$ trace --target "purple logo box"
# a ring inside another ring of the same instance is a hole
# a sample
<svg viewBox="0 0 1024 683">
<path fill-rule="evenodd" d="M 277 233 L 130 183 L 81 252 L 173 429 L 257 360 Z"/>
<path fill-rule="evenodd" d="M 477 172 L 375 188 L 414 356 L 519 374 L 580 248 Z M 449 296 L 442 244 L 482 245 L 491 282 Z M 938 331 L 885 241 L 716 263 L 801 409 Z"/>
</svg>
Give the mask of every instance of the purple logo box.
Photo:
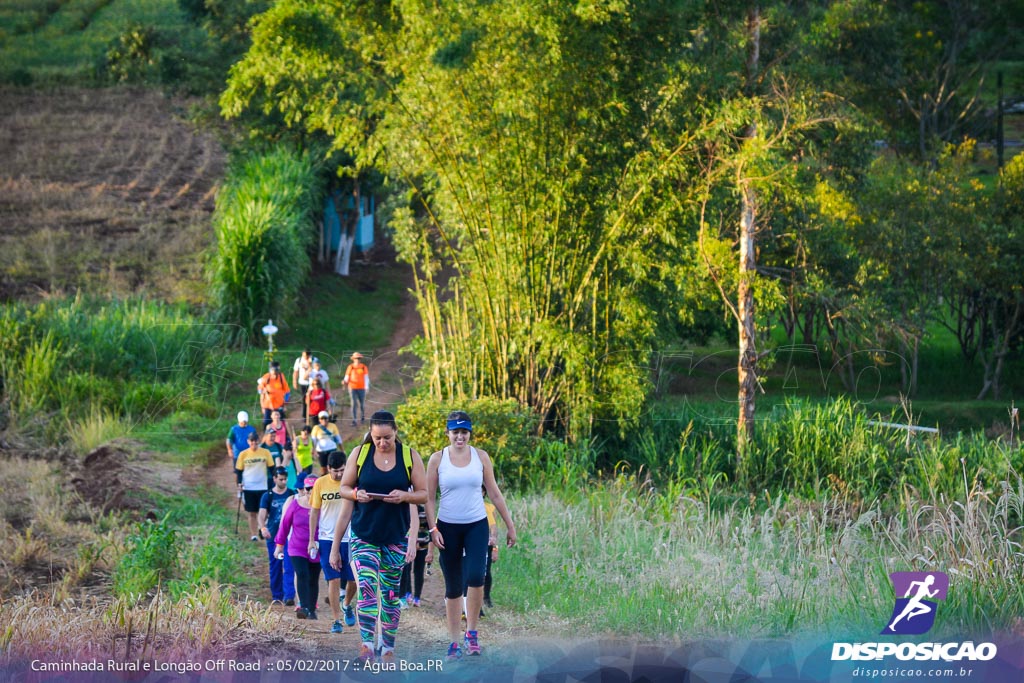
<svg viewBox="0 0 1024 683">
<path fill-rule="evenodd" d="M 894 588 L 895 600 L 894 609 L 887 625 L 880 634 L 917 635 L 925 633 L 934 625 L 937 608 L 937 601 L 946 600 L 950 581 L 945 573 L 937 572 L 895 572 L 890 575 Z"/>
</svg>

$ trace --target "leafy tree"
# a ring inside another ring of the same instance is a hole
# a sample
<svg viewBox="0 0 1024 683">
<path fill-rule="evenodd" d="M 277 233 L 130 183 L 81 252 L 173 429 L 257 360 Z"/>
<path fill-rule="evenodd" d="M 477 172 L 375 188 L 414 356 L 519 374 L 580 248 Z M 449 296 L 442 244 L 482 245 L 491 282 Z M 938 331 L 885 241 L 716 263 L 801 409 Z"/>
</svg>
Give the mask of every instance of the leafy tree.
<svg viewBox="0 0 1024 683">
<path fill-rule="evenodd" d="M 435 398 L 456 399 L 485 395 L 515 398 L 540 413 L 542 429 L 560 429 L 573 438 L 587 438 L 607 420 L 625 430 L 638 418 L 648 388 L 647 357 L 658 334 L 698 315 L 689 307 L 704 291 L 717 292 L 758 335 L 751 297 L 778 302 L 776 275 L 755 267 L 740 271 L 733 247 L 745 214 L 746 236 L 769 235 L 771 213 L 797 201 L 807 179 L 796 172 L 829 146 L 812 133 L 830 118 L 788 43 L 800 38 L 799 10 L 782 3 L 741 3 L 586 1 L 571 3 L 532 0 L 511 5 L 471 1 L 443 6 L 409 0 L 389 5 L 281 2 L 254 22 L 254 47 L 235 68 L 221 103 L 234 117 L 252 109 L 281 116 L 287 125 L 325 133 L 361 167 L 376 165 L 410 191 L 410 207 L 396 210 L 390 225 L 401 257 L 415 267 L 415 291 L 426 331 L 415 347 L 426 362 L 424 376 Z M 756 349 L 744 353 L 750 409 L 756 389 Z M 760 17 L 765 16 L 765 64 L 758 57 Z"/>
<path fill-rule="evenodd" d="M 915 151 L 920 160 L 931 160 L 941 152 L 943 143 L 955 142 L 966 133 L 976 133 L 983 111 L 979 95 L 986 82 L 986 74 L 996 61 L 1013 52 L 1020 29 L 1024 23 L 1024 10 L 1017 0 L 943 0 L 935 3 L 916 0 L 840 0 L 831 2 L 815 29 L 819 69 L 840 85 L 835 88 L 886 127 L 885 139 L 899 150 Z"/>
<path fill-rule="evenodd" d="M 1024 276 L 1021 266 L 1024 261 L 1024 161 L 1024 155 L 1018 154 L 1003 169 L 998 187 L 991 201 L 991 220 L 980 239 L 971 243 L 971 263 L 977 266 L 973 279 L 981 294 L 979 304 L 977 346 L 984 368 L 983 386 L 978 396 L 979 400 L 990 394 L 996 399 L 1000 398 L 1001 380 L 1006 360 L 1024 331 Z"/>
<path fill-rule="evenodd" d="M 962 264 L 965 242 L 982 209 L 977 184 L 968 179 L 974 144 L 966 143 L 959 147 L 948 146 L 933 170 L 889 155 L 881 155 L 873 165 L 860 198 L 863 220 L 856 233 L 857 249 L 861 256 L 859 278 L 863 292 L 879 307 L 873 316 L 880 326 L 879 341 L 895 343 L 904 358 L 900 365 L 904 393 L 913 397 L 917 389 L 919 348 L 926 332 L 927 323 L 935 318 L 939 303 Z"/>
<path fill-rule="evenodd" d="M 222 103 L 231 116 L 252 108 L 281 114 L 289 125 L 325 132 L 361 166 L 378 165 L 412 190 L 412 207 L 397 212 L 391 224 L 401 257 L 415 266 L 417 296 L 426 331 L 417 348 L 427 362 L 425 377 L 439 399 L 486 395 L 514 398 L 537 409 L 546 429 L 557 428 L 572 437 L 585 437 L 603 417 L 627 426 L 640 412 L 647 387 L 646 357 L 665 309 L 652 295 L 670 284 L 656 284 L 666 248 L 675 238 L 664 222 L 648 214 L 652 190 L 682 146 L 653 148 L 649 128 L 665 111 L 661 76 L 687 43 L 686 4 L 632 8 L 621 2 L 554 3 L 535 0 L 511 5 L 475 1 L 442 7 L 422 2 L 394 2 L 386 12 L 374 4 L 279 3 L 254 24 L 254 47 L 234 71 Z"/>
</svg>

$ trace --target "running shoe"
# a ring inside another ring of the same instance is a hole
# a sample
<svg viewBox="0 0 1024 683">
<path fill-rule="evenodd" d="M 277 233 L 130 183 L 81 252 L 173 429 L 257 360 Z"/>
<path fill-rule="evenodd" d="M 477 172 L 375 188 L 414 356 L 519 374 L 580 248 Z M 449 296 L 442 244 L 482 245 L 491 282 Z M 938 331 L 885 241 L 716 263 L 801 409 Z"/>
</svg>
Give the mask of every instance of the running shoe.
<svg viewBox="0 0 1024 683">
<path fill-rule="evenodd" d="M 259 541 L 258 536 L 254 535 L 252 537 L 251 535 L 250 541 L 256 542 L 258 539 Z"/>
<path fill-rule="evenodd" d="M 361 646 L 358 658 L 359 663 L 364 666 L 373 663 L 375 658 L 375 654 L 373 648 L 364 643 Z"/>
<path fill-rule="evenodd" d="M 343 632 L 343 628 L 342 623 L 339 619 L 333 622 L 329 632 L 339 634 Z"/>
<path fill-rule="evenodd" d="M 420 607 L 420 598 L 418 597 L 413 597 L 412 600 L 412 605 L 415 607 Z"/>
<path fill-rule="evenodd" d="M 356 622 L 356 616 L 354 610 L 354 608 L 350 605 L 346 606 L 343 606 L 344 620 L 346 626 L 354 626 Z"/>
<path fill-rule="evenodd" d="M 318 618 L 317 613 L 315 609 L 311 609 L 306 611 L 307 613 L 307 618 L 310 620 L 318 620 Z"/>
<path fill-rule="evenodd" d="M 380 659 L 381 663 L 388 667 L 389 670 L 395 663 L 395 655 L 393 650 L 390 650 L 381 654 Z"/>
<path fill-rule="evenodd" d="M 455 661 L 460 660 L 463 656 L 463 651 L 456 642 L 452 642 L 449 647 L 447 653 L 447 661 Z"/>
<path fill-rule="evenodd" d="M 408 603 L 407 601 L 404 597 L 399 599 L 399 606 L 401 610 L 404 610 L 408 608 Z"/>
<path fill-rule="evenodd" d="M 479 656 L 481 653 L 481 648 L 479 644 L 477 630 L 467 630 L 464 637 L 465 648 L 468 655 L 471 656 Z"/>
<path fill-rule="evenodd" d="M 302 620 L 307 619 L 309 615 L 307 610 L 301 608 L 296 611 L 296 618 Z"/>
<path fill-rule="evenodd" d="M 295 599 L 293 598 L 289 598 L 284 601 L 284 605 L 287 606 L 294 606 L 295 604 Z"/>
</svg>

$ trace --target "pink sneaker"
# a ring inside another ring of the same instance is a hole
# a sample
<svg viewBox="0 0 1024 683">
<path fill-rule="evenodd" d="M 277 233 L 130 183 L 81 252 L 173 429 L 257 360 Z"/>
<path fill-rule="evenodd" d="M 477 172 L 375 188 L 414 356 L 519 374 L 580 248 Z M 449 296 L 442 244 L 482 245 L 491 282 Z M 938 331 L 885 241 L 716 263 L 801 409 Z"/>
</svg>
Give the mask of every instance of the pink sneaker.
<svg viewBox="0 0 1024 683">
<path fill-rule="evenodd" d="M 479 656 L 481 653 L 481 648 L 479 644 L 477 632 L 476 630 L 471 631 L 467 630 L 465 634 L 464 642 L 467 655 L 470 656 Z"/>
</svg>

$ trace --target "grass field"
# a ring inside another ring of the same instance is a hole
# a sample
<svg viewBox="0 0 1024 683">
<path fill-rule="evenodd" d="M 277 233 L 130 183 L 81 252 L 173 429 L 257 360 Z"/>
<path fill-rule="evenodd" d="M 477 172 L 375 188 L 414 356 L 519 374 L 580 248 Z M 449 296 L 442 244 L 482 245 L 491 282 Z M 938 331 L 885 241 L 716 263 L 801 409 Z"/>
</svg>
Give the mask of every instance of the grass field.
<svg viewBox="0 0 1024 683">
<path fill-rule="evenodd" d="M 913 500 L 906 516 L 881 514 L 875 507 L 857 512 L 834 499 L 804 500 L 783 497 L 757 506 L 739 503 L 720 508 L 683 495 L 666 509 L 658 503 L 658 495 L 629 477 L 585 486 L 582 499 L 568 502 L 555 492 L 514 498 L 514 514 L 520 533 L 520 551 L 503 553 L 496 588 L 514 608 L 539 622 L 552 619 L 571 631 L 656 639 L 818 637 L 842 639 L 880 630 L 893 604 L 888 572 L 940 570 L 951 574 L 950 600 L 937 626 L 936 637 L 967 633 L 983 636 L 1022 627 L 1024 595 L 1019 511 L 1024 503 L 1024 485 L 1018 476 L 1005 491 L 974 491 L 955 500 Z M 1019 514 L 1009 525 L 1001 512 L 1008 506 Z"/>
<path fill-rule="evenodd" d="M 110 45 L 129 28 L 135 26 L 156 26 L 175 35 L 186 47 L 191 41 L 198 45 L 203 38 L 198 28 L 188 23 L 176 0 L 15 0 L 3 3 L 0 15 L 0 82 L 51 85 L 102 81 L 102 62 Z"/>
</svg>

